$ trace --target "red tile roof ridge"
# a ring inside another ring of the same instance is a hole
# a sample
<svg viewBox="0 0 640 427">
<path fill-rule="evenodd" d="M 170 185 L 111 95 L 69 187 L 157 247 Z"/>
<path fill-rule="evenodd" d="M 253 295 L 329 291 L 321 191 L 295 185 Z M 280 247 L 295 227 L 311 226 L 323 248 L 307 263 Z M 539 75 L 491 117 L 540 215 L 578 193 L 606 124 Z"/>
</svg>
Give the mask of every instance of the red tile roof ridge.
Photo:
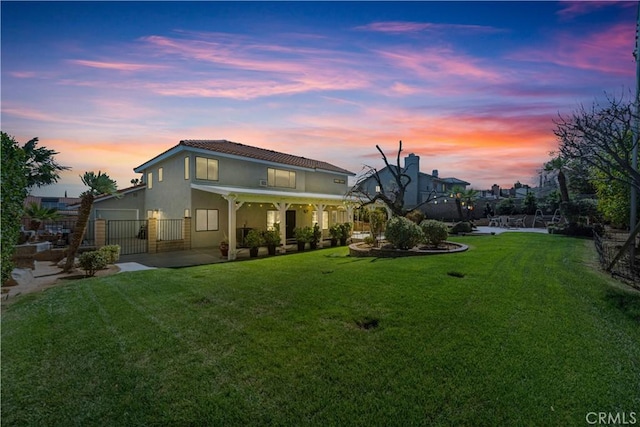
<svg viewBox="0 0 640 427">
<path fill-rule="evenodd" d="M 295 166 L 315 169 L 319 169 L 348 174 L 354 174 L 352 172 L 326 162 L 293 155 L 280 152 L 270 149 L 252 146 L 222 139 L 221 140 L 188 139 L 180 141 L 180 145 L 228 154 L 268 161 Z"/>
</svg>

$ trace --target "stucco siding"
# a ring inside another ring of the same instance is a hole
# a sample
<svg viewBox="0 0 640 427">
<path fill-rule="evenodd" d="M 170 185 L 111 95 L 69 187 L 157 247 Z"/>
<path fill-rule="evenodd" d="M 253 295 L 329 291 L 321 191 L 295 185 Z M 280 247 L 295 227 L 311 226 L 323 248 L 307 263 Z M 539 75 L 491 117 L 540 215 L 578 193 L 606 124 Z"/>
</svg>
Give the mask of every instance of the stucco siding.
<svg viewBox="0 0 640 427">
<path fill-rule="evenodd" d="M 306 172 L 306 192 L 326 194 L 335 194 L 344 195 L 348 190 L 348 176 L 333 173 L 319 172 Z"/>
<path fill-rule="evenodd" d="M 189 190 L 192 202 L 191 208 L 192 222 L 192 247 L 196 248 L 203 247 L 211 247 L 219 245 L 219 242 L 228 237 L 226 234 L 228 229 L 228 203 L 225 199 L 218 195 L 196 190 Z M 217 215 L 218 219 L 217 230 L 203 231 L 196 231 L 201 224 L 198 223 L 197 210 L 217 210 Z"/>
<path fill-rule="evenodd" d="M 145 189 L 125 194 L 120 198 L 115 197 L 102 200 L 95 201 L 92 210 L 91 217 L 92 219 L 101 218 L 109 219 L 105 212 L 114 211 L 123 211 L 123 210 L 136 212 L 134 219 L 143 219 L 146 217 L 145 212 Z"/>
<path fill-rule="evenodd" d="M 191 205 L 190 194 L 190 180 L 184 180 L 184 158 L 188 155 L 181 153 L 155 165 L 153 168 L 146 169 L 144 175 L 148 180 L 148 173 L 152 172 L 152 186 L 149 190 L 149 184 L 147 181 L 145 211 L 152 211 L 159 210 L 156 216 L 160 219 L 176 219 L 183 218 L 185 213 L 185 209 L 190 209 Z M 162 168 L 162 181 L 159 181 L 159 169 Z"/>
</svg>

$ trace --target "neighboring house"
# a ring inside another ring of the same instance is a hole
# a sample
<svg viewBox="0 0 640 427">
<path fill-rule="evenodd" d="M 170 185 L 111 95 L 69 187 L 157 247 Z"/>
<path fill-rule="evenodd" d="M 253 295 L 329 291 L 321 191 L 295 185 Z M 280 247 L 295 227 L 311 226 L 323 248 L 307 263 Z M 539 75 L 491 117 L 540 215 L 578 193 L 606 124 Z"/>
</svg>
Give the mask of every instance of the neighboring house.
<svg viewBox="0 0 640 427">
<path fill-rule="evenodd" d="M 471 183 L 455 178 L 440 178 L 437 170 L 433 170 L 432 175 L 420 172 L 420 157 L 412 153 L 404 158 L 404 172 L 412 179 L 405 193 L 405 208 L 411 209 L 422 204 L 434 196 L 440 197 L 451 192 L 456 187 L 464 189 Z M 370 177 L 359 183 L 359 192 L 366 194 L 372 197 L 381 191 L 374 177 Z M 397 166 L 384 167 L 378 174 L 385 190 L 388 191 L 396 187 L 395 181 L 389 167 L 396 169 Z"/>
<path fill-rule="evenodd" d="M 30 195 L 25 198 L 24 205 L 26 207 L 33 203 L 44 208 L 55 208 L 62 217 L 77 217 L 77 207 L 73 206 L 80 202 L 80 198 L 64 197 L 54 197 L 34 196 Z"/>
<path fill-rule="evenodd" d="M 183 140 L 177 145 L 135 168 L 135 172 L 143 175 L 144 184 L 123 190 L 123 198 L 105 196 L 95 201 L 93 217 L 112 218 L 116 217 L 171 219 L 191 217 L 191 247 L 212 247 L 227 239 L 231 248 L 236 248 L 248 229 L 266 230 L 279 222 L 282 241 L 293 237 L 294 227 L 310 226 L 317 221 L 325 232 L 332 224 L 350 221 L 352 208 L 345 195 L 348 190 L 348 177 L 355 175 L 349 171 L 325 162 L 223 140 Z M 235 258 L 235 250 L 230 250 L 229 259 Z"/>
</svg>

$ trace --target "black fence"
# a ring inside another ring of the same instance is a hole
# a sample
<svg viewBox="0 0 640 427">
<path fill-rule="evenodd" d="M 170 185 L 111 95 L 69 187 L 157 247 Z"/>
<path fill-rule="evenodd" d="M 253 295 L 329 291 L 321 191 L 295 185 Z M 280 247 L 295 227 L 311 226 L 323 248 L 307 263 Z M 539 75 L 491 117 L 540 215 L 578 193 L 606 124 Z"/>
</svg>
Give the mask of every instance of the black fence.
<svg viewBox="0 0 640 427">
<path fill-rule="evenodd" d="M 603 269 L 607 270 L 620 251 L 630 234 L 628 233 L 604 232 L 600 234 L 594 231 L 594 242 L 599 258 L 600 263 Z M 640 250 L 636 248 L 633 263 L 630 255 L 630 251 L 627 249 L 611 268 L 610 273 L 614 276 L 626 282 L 635 288 L 640 289 L 640 258 L 637 256 L 640 255 Z"/>
<path fill-rule="evenodd" d="M 125 255 L 129 254 L 146 253 L 148 250 L 148 221 L 146 220 L 110 220 L 106 222 L 105 241 L 106 245 L 120 245 L 120 254 Z"/>
<path fill-rule="evenodd" d="M 178 240 L 183 240 L 183 219 L 161 219 L 157 221 L 157 240 L 161 241 Z"/>
</svg>

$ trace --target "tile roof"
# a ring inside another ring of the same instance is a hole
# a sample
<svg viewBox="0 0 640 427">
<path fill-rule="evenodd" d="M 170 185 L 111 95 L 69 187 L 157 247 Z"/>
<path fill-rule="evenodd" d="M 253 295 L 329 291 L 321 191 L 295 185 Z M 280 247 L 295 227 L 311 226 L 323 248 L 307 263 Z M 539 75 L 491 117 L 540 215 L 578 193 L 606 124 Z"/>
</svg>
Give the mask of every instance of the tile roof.
<svg viewBox="0 0 640 427">
<path fill-rule="evenodd" d="M 293 166 L 314 169 L 319 169 L 328 171 L 355 175 L 351 172 L 326 162 L 306 158 L 283 153 L 271 150 L 246 145 L 225 140 L 182 140 L 179 145 L 207 150 L 215 152 L 250 158 Z"/>
</svg>

